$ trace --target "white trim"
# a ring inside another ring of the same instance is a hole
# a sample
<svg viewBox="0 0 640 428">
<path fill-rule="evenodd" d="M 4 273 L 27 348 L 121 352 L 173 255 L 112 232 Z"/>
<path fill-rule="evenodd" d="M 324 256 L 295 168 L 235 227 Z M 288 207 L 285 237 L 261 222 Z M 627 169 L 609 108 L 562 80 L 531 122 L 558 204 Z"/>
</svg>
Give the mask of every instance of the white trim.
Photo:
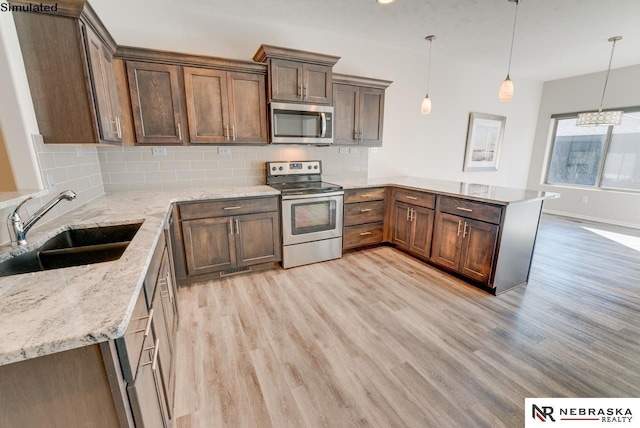
<svg viewBox="0 0 640 428">
<path fill-rule="evenodd" d="M 640 224 L 623 222 L 602 218 L 582 215 L 573 213 L 552 210 L 544 209 L 541 211 L 545 214 L 548 214 L 571 218 L 590 221 L 599 223 L 603 223 L 613 225 L 631 228 L 640 230 Z"/>
</svg>

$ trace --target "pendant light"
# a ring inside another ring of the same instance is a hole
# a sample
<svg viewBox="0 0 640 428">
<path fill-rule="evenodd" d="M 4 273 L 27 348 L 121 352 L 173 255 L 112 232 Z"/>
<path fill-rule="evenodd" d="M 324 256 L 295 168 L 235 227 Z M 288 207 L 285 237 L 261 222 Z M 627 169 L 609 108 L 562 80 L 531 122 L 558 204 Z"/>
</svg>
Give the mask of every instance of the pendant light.
<svg viewBox="0 0 640 428">
<path fill-rule="evenodd" d="M 386 5 L 391 4 L 395 2 L 395 0 L 377 0 L 377 3 L 381 5 Z"/>
<path fill-rule="evenodd" d="M 427 89 L 425 97 L 422 102 L 421 107 L 421 113 L 425 115 L 430 114 L 431 110 L 431 101 L 429 97 L 429 85 L 430 75 L 431 53 L 431 44 L 434 39 L 436 39 L 436 35 L 429 35 L 424 38 L 429 41 L 428 69 L 427 78 Z"/>
<path fill-rule="evenodd" d="M 602 111 L 602 107 L 609 77 L 616 42 L 622 39 L 622 36 L 615 36 L 608 39 L 608 41 L 613 43 L 612 45 L 610 59 L 605 79 L 599 111 L 595 112 L 579 113 L 576 125 L 579 126 L 602 126 L 617 125 L 621 124 L 623 111 Z"/>
<path fill-rule="evenodd" d="M 507 102 L 512 99 L 514 90 L 513 83 L 510 78 L 510 71 L 512 56 L 516 25 L 517 13 L 518 8 L 519 0 L 507 0 L 510 2 L 515 2 L 516 4 L 515 14 L 514 18 L 511 44 L 509 60 L 507 75 L 500 88 L 499 93 L 499 100 L 502 102 Z"/>
</svg>

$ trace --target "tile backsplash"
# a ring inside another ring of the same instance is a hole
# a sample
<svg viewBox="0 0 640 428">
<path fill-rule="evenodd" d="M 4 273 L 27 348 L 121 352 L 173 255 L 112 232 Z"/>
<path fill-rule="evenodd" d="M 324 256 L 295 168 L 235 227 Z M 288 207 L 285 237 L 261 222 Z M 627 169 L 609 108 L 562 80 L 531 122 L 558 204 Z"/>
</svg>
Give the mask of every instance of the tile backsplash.
<svg viewBox="0 0 640 428">
<path fill-rule="evenodd" d="M 124 191 L 170 189 L 192 187 L 226 187 L 265 184 L 265 162 L 285 160 L 323 160 L 323 180 L 367 178 L 368 165 L 368 148 L 347 149 L 348 153 L 340 153 L 340 147 L 290 146 L 271 145 L 255 147 L 248 146 L 236 147 L 156 147 L 166 154 L 154 155 L 152 147 L 116 147 L 106 146 L 97 148 L 102 174 L 105 193 Z M 229 149 L 229 154 L 222 154 L 225 149 Z"/>
</svg>

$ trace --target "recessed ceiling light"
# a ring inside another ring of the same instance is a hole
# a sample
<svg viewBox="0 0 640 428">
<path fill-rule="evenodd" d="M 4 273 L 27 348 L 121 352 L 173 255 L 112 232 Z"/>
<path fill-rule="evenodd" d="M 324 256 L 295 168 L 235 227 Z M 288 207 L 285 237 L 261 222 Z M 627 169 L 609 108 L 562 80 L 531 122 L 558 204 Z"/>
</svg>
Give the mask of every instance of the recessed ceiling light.
<svg viewBox="0 0 640 428">
<path fill-rule="evenodd" d="M 382 5 L 386 5 L 391 4 L 395 2 L 395 0 L 377 0 L 377 3 Z"/>
</svg>

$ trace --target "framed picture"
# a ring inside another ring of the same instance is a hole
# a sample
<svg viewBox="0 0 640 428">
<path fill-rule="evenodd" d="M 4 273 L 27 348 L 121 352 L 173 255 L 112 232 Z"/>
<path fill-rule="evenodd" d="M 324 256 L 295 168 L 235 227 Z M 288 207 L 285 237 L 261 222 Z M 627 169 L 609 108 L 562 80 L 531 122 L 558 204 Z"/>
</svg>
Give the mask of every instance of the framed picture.
<svg viewBox="0 0 640 428">
<path fill-rule="evenodd" d="M 498 167 L 498 163 L 503 137 L 506 120 L 506 117 L 489 114 L 470 112 L 463 170 L 464 171 L 497 171 Z"/>
</svg>

